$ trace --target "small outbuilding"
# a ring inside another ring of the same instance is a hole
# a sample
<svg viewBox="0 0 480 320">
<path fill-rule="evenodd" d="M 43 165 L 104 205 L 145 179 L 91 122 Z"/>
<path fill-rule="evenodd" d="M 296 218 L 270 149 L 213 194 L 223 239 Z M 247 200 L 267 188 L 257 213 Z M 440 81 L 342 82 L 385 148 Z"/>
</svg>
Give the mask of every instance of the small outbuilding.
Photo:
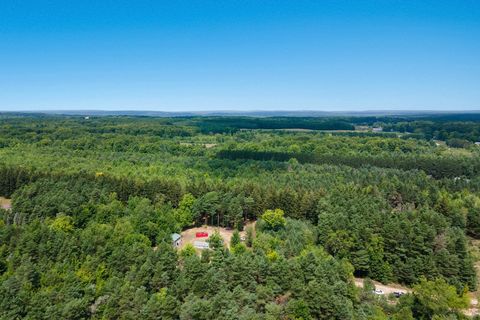
<svg viewBox="0 0 480 320">
<path fill-rule="evenodd" d="M 171 236 L 172 240 L 172 245 L 177 248 L 181 245 L 181 235 L 177 233 L 173 233 Z"/>
<path fill-rule="evenodd" d="M 204 241 L 194 241 L 194 247 L 198 249 L 209 249 L 209 243 Z"/>
</svg>

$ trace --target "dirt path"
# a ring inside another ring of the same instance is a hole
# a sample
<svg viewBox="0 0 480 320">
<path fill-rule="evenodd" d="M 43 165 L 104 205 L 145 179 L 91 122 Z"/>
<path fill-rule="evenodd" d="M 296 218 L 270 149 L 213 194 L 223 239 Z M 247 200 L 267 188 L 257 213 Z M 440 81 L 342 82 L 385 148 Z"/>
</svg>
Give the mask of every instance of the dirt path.
<svg viewBox="0 0 480 320">
<path fill-rule="evenodd" d="M 374 283 L 375 287 L 377 290 L 381 290 L 387 295 L 396 292 L 409 293 L 413 291 L 409 288 L 404 287 L 398 284 L 393 284 L 385 285 L 381 283 L 376 281 L 371 281 Z M 363 288 L 363 283 L 364 279 L 360 278 L 355 278 L 354 282 L 357 287 Z"/>
<path fill-rule="evenodd" d="M 381 283 L 376 281 L 371 281 L 375 284 L 375 289 L 383 291 L 386 295 L 394 293 L 394 292 L 411 293 L 412 289 L 402 286 L 398 284 L 393 284 L 385 285 Z M 464 315 L 472 317 L 480 314 L 479 309 L 478 300 L 475 292 L 471 292 L 473 293 L 469 293 L 470 303 L 470 308 L 462 311 Z M 354 281 L 355 285 L 360 288 L 363 288 L 363 280 L 365 279 L 359 278 L 355 278 Z"/>
<path fill-rule="evenodd" d="M 470 308 L 463 311 L 465 312 L 463 312 L 466 316 L 470 316 L 472 317 L 480 314 L 478 307 L 478 300 L 472 292 L 470 295 Z"/>
<path fill-rule="evenodd" d="M 476 261 L 474 265 L 477 275 L 477 287 L 480 288 L 480 240 L 471 238 L 468 239 L 469 251 Z M 465 310 L 464 314 L 468 316 L 472 316 L 479 315 L 480 311 L 478 302 L 478 298 L 480 294 L 480 290 L 477 288 L 477 291 L 469 293 L 470 301 L 470 309 Z"/>
</svg>

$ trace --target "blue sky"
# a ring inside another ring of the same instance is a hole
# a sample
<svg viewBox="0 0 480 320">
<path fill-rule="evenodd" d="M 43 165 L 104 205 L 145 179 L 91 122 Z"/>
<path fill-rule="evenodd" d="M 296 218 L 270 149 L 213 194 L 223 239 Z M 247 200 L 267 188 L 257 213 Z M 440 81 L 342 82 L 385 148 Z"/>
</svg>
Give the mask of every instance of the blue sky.
<svg viewBox="0 0 480 320">
<path fill-rule="evenodd" d="M 88 1 L 52 1 L 0 0 L 0 110 L 33 110 L 78 109 L 182 111 L 189 110 L 384 110 L 391 109 L 480 110 L 480 0 L 451 0 L 397 0 L 325 0 L 185 1 Z"/>
</svg>

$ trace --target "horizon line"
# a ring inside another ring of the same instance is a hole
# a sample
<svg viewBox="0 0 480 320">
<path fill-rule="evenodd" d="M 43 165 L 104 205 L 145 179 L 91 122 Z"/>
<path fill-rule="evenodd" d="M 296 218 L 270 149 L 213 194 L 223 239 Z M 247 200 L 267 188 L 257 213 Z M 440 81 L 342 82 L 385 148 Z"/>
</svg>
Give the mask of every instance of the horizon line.
<svg viewBox="0 0 480 320">
<path fill-rule="evenodd" d="M 474 107 L 476 108 L 458 109 L 441 109 L 427 108 L 423 109 L 415 108 L 375 109 L 371 109 L 367 108 L 363 109 L 345 109 L 341 110 L 329 109 L 262 109 L 225 109 L 205 109 L 195 110 L 178 108 L 178 110 L 152 109 L 147 108 L 143 109 L 122 109 L 85 108 L 71 109 L 67 108 L 51 109 L 44 109 L 36 110 L 27 108 L 18 110 L 12 109 L 6 109 L 4 110 L 0 108 L 0 112 L 4 113 L 5 112 L 12 113 L 16 112 L 37 113 L 73 112 L 148 112 L 171 113 L 249 113 L 272 112 L 284 112 L 301 113 L 305 112 L 330 113 L 341 113 L 364 112 L 425 112 L 448 113 L 467 113 L 480 112 L 480 107 Z"/>
</svg>

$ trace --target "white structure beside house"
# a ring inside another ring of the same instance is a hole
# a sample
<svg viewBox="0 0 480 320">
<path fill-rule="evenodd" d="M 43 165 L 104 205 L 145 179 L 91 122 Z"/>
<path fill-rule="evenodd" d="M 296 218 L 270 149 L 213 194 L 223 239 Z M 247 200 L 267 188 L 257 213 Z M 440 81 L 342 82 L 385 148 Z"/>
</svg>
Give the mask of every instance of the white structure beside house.
<svg viewBox="0 0 480 320">
<path fill-rule="evenodd" d="M 209 243 L 204 241 L 194 241 L 194 247 L 200 249 L 208 249 L 209 247 Z"/>
<path fill-rule="evenodd" d="M 181 235 L 177 233 L 173 233 L 171 236 L 172 240 L 172 245 L 177 248 L 181 245 Z"/>
</svg>

